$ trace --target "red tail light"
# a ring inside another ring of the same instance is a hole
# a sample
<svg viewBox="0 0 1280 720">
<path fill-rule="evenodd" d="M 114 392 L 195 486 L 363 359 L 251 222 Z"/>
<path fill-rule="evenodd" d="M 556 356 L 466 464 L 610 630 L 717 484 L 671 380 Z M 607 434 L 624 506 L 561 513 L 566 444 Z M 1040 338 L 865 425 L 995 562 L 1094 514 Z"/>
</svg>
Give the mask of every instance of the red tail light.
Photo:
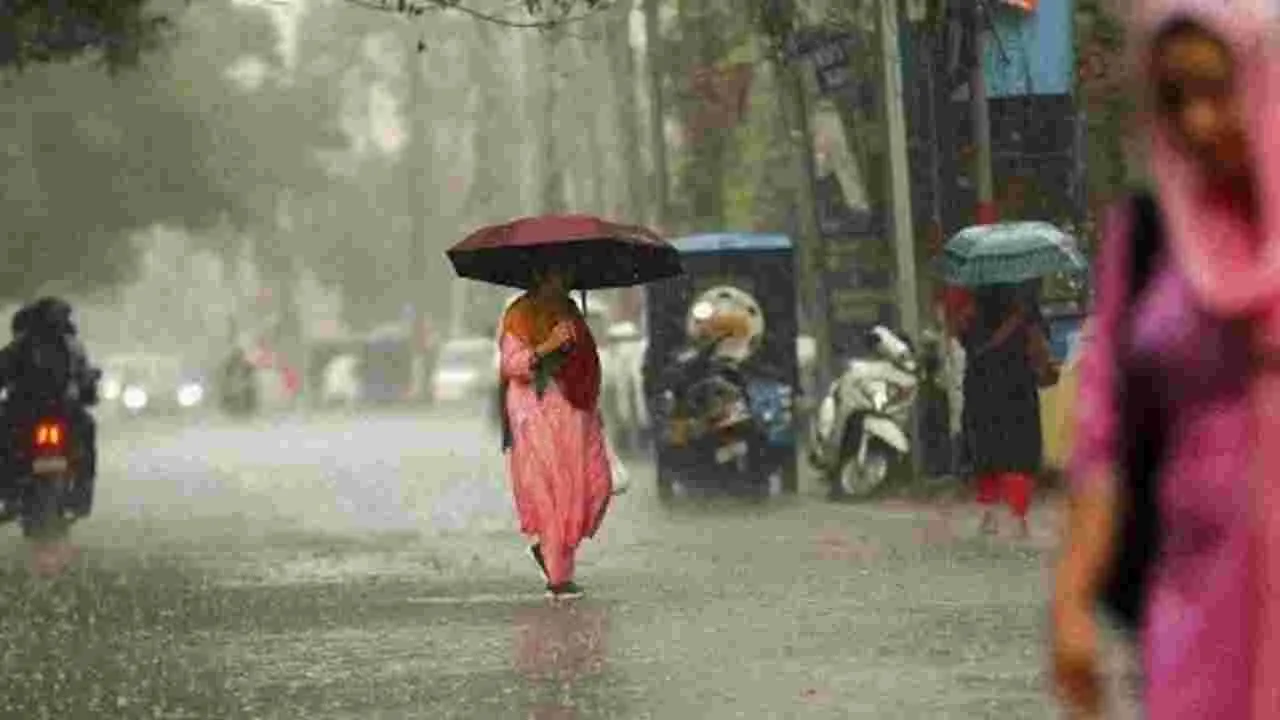
<svg viewBox="0 0 1280 720">
<path fill-rule="evenodd" d="M 35 444 L 36 448 L 46 450 L 53 450 L 60 449 L 63 445 L 65 441 L 66 435 L 65 427 L 60 423 L 54 422 L 42 422 L 37 424 L 35 434 Z"/>
</svg>

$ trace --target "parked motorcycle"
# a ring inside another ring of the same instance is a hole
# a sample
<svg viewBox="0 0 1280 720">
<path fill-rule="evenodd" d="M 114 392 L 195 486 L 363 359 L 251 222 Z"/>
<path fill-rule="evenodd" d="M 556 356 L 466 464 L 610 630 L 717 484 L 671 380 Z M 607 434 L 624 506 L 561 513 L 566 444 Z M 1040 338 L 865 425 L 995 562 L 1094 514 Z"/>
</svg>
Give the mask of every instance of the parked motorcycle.
<svg viewBox="0 0 1280 720">
<path fill-rule="evenodd" d="M 893 465 L 906 458 L 912 446 L 907 429 L 918 391 L 919 379 L 915 354 L 909 343 L 883 326 L 877 326 L 868 333 L 872 357 L 852 360 L 842 375 L 833 383 L 819 406 L 816 420 L 810 427 L 808 458 L 829 485 L 829 499 L 865 499 L 883 486 Z"/>
<path fill-rule="evenodd" d="M 81 478 L 80 470 L 85 464 L 85 447 L 74 434 L 70 412 L 52 406 L 46 412 L 12 420 L 8 460 L 11 477 L 0 491 L 0 524 L 18 520 L 25 536 L 34 540 L 56 539 L 65 535 L 77 517 L 70 510 L 73 492 Z"/>
<path fill-rule="evenodd" d="M 779 437 L 791 431 L 791 387 L 766 378 L 750 376 L 740 365 L 716 353 L 724 339 L 720 338 L 681 351 L 662 375 L 657 407 L 658 425 L 662 430 L 659 440 L 658 486 L 660 499 L 672 498 L 677 483 L 684 487 L 769 496 L 774 475 L 783 470 L 787 453 L 777 451 Z"/>
</svg>

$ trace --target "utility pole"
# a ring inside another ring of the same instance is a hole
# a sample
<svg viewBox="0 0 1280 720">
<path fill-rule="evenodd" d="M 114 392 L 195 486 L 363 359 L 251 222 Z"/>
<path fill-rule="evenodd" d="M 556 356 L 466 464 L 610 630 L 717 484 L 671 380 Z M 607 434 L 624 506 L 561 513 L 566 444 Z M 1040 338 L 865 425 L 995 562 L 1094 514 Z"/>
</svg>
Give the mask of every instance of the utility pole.
<svg viewBox="0 0 1280 720">
<path fill-rule="evenodd" d="M 796 252 L 799 269 L 800 299 L 807 327 L 815 342 L 818 387 L 825 388 L 831 380 L 834 371 L 830 341 L 829 302 L 824 275 L 825 243 L 815 196 L 817 173 L 810 108 L 803 74 L 804 62 L 793 54 L 790 47 L 797 31 L 797 9 L 794 0 L 776 0 L 760 15 L 761 35 L 771 39 L 775 54 L 773 63 L 779 88 L 777 101 L 791 161 L 793 196 L 797 223 Z"/>
<path fill-rule="evenodd" d="M 889 145 L 889 161 L 894 237 L 899 318 L 901 329 L 915 343 L 921 343 L 919 300 L 917 285 L 915 240 L 911 203 L 910 172 L 902 75 L 902 60 L 899 43 L 899 0 L 880 0 L 880 29 L 884 82 L 885 116 Z M 921 478 L 924 470 L 922 443 L 918 441 L 911 444 L 912 477 Z M 921 412 L 913 412 L 914 438 L 923 438 Z"/>
<path fill-rule="evenodd" d="M 665 128 L 666 113 L 662 77 L 664 67 L 660 66 L 661 50 L 661 35 L 659 18 L 660 0 L 644 0 L 646 58 L 649 92 L 649 119 L 650 149 L 653 161 L 652 222 L 664 232 L 668 230 L 669 216 L 669 176 Z"/>
<path fill-rule="evenodd" d="M 428 149 L 426 130 L 420 107 L 423 96 L 421 64 L 425 44 L 415 23 L 410 23 L 406 44 L 406 63 L 408 87 L 408 102 L 406 112 L 410 129 L 408 142 L 404 149 L 404 161 L 407 172 L 407 209 L 409 214 L 410 226 L 406 281 L 405 285 L 408 328 L 412 346 L 412 392 L 416 398 L 428 400 L 429 363 L 420 339 L 426 317 L 422 287 L 425 282 L 427 266 L 425 234 L 425 205 L 422 198 L 422 184 L 423 161 Z"/>
<path fill-rule="evenodd" d="M 992 165 L 992 148 L 990 130 L 990 108 L 984 68 L 988 39 L 987 0 L 973 0 L 972 26 L 974 54 L 970 72 L 971 117 L 975 167 L 975 181 L 977 193 L 976 224 L 990 224 L 998 221 L 998 212 L 994 199 L 994 185 Z"/>
<path fill-rule="evenodd" d="M 814 192 L 817 173 L 809 105 L 803 79 L 798 66 L 784 58 L 779 63 L 780 80 L 783 87 L 781 97 L 795 175 L 795 199 L 798 206 L 797 218 L 800 237 L 797 241 L 802 283 L 808 290 L 806 300 L 809 329 L 815 339 L 819 386 L 825 388 L 835 370 L 832 360 L 828 300 L 826 289 L 824 259 L 825 239 L 822 234 Z"/>
<path fill-rule="evenodd" d="M 884 76 L 885 117 L 889 144 L 889 159 L 899 314 L 902 330 L 915 342 L 920 342 L 920 320 L 915 257 L 915 243 L 910 191 L 910 174 L 902 76 L 902 61 L 899 44 L 898 0 L 882 0 L 880 22 Z"/>
</svg>

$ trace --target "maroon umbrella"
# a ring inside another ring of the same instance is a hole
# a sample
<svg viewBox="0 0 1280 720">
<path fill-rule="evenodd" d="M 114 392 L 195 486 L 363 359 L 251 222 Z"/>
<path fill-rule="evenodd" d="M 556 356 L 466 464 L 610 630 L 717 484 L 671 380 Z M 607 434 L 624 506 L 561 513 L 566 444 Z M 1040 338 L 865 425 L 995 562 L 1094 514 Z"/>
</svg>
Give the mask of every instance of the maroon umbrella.
<svg viewBox="0 0 1280 720">
<path fill-rule="evenodd" d="M 478 230 L 447 252 L 458 276 L 499 285 L 527 289 L 532 287 L 534 271 L 540 267 L 558 267 L 572 272 L 574 288 L 583 290 L 634 286 L 680 275 L 683 271 L 677 250 L 652 231 L 642 227 L 616 224 L 588 215 L 551 215 L 525 218 Z"/>
</svg>

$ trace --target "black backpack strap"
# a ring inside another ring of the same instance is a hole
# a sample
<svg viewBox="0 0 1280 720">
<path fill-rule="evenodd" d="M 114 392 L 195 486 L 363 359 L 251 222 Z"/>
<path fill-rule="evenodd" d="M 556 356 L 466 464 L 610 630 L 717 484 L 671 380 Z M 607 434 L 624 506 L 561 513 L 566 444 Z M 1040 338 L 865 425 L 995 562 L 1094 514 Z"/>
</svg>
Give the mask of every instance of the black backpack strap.
<svg viewBox="0 0 1280 720">
<path fill-rule="evenodd" d="M 1132 229 L 1130 255 L 1128 292 L 1130 300 L 1136 297 L 1145 287 L 1152 273 L 1155 259 L 1162 245 L 1163 225 L 1155 198 L 1150 192 L 1140 191 L 1132 196 Z"/>
</svg>

